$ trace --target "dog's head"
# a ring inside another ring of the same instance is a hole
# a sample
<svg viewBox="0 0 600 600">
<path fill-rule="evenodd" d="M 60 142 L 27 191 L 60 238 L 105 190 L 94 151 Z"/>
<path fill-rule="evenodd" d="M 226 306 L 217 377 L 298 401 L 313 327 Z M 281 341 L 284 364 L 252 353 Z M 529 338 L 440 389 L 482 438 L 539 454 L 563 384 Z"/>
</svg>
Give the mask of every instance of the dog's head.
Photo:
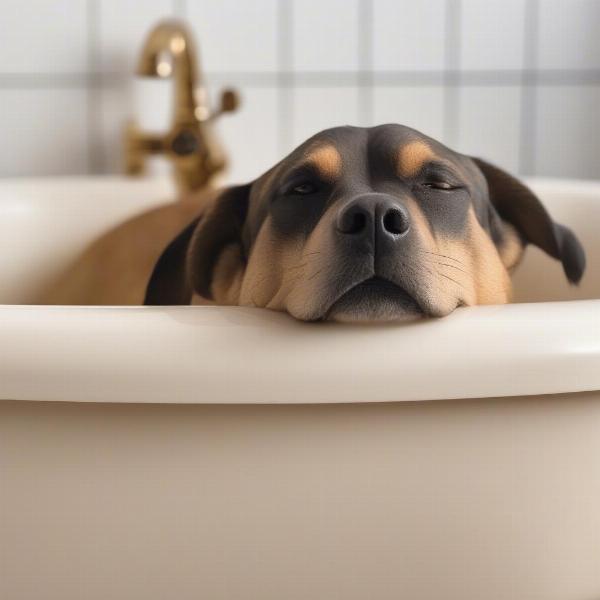
<svg viewBox="0 0 600 600">
<path fill-rule="evenodd" d="M 232 304 L 284 310 L 301 320 L 331 319 L 349 321 L 402 319 L 424 316 L 445 316 L 461 305 L 506 303 L 510 298 L 510 271 L 518 264 L 527 243 L 533 243 L 561 262 L 569 282 L 579 282 L 586 262 L 582 246 L 568 228 L 554 222 L 534 194 L 519 181 L 490 164 L 457 153 L 411 128 L 398 125 L 386 125 L 370 128 L 342 127 L 323 131 L 308 140 L 268 172 L 250 184 L 224 190 L 208 211 L 179 235 L 164 252 L 156 266 L 147 290 L 146 304 L 189 304 L 193 291 L 220 304 Z"/>
</svg>

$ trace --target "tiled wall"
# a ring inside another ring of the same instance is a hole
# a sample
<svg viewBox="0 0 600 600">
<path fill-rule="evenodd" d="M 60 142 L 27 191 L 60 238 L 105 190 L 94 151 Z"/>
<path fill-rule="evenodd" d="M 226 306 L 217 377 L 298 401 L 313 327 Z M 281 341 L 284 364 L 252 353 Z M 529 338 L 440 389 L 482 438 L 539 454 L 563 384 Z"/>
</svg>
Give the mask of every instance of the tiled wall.
<svg viewBox="0 0 600 600">
<path fill-rule="evenodd" d="M 411 125 L 462 151 L 489 158 L 508 169 L 525 174 L 600 178 L 600 0 L 46 0 L 2 0 L 0 72 L 0 175 L 107 173 L 120 171 L 120 135 L 124 121 L 133 115 L 149 128 L 168 124 L 170 82 L 133 80 L 133 67 L 145 32 L 160 18 L 173 15 L 187 19 L 196 31 L 211 92 L 231 84 L 241 91 L 244 103 L 238 113 L 221 119 L 220 130 L 233 162 L 229 178 L 237 180 L 254 177 L 310 134 L 338 123 L 367 125 L 393 121 Z"/>
</svg>

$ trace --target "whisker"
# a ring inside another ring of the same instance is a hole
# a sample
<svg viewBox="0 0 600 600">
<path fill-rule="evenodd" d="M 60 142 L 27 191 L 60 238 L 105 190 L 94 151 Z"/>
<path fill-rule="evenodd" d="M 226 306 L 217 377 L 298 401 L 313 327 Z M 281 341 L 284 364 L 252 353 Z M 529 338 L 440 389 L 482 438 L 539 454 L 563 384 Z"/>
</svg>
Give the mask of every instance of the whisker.
<svg viewBox="0 0 600 600">
<path fill-rule="evenodd" d="M 462 265 L 465 263 L 453 257 L 439 253 L 432 252 L 418 249 L 417 251 L 427 254 L 428 254 L 442 258 L 445 258 L 456 262 Z"/>
<path fill-rule="evenodd" d="M 445 263 L 438 262 L 437 264 L 443 266 L 450 267 L 448 268 L 453 268 L 463 273 L 468 275 L 470 274 L 469 272 L 454 265 Z"/>
<path fill-rule="evenodd" d="M 462 289 L 464 290 L 465 288 L 463 284 L 452 278 L 439 272 L 437 274 L 453 282 L 457 285 Z"/>
<path fill-rule="evenodd" d="M 470 272 L 460 268 L 460 267 L 454 265 L 436 261 L 432 262 L 428 264 L 435 264 L 446 267 L 453 268 L 467 275 L 470 275 Z"/>
<path fill-rule="evenodd" d="M 311 275 L 308 279 L 308 281 L 312 280 L 313 279 L 317 276 L 323 271 L 324 267 L 323 267 Z"/>
<path fill-rule="evenodd" d="M 445 296 L 454 299 L 455 295 L 442 287 L 437 281 L 434 280 L 427 283 L 432 288 L 438 293 L 440 293 Z M 421 265 L 418 268 L 413 265 L 407 263 L 401 262 L 401 264 L 412 272 L 413 274 L 418 276 L 420 268 L 424 268 L 432 274 L 440 275 L 444 275 Z M 459 282 L 454 282 L 456 283 L 460 286 Z"/>
<path fill-rule="evenodd" d="M 302 264 L 290 267 L 287 268 L 288 271 L 290 271 L 298 269 L 304 267 L 308 264 L 308 260 L 307 262 L 303 263 Z"/>
<path fill-rule="evenodd" d="M 253 297 L 257 287 L 265 281 L 269 275 L 269 272 L 262 277 L 254 283 L 249 293 L 251 297 Z M 253 300 L 254 302 L 254 297 Z"/>
</svg>

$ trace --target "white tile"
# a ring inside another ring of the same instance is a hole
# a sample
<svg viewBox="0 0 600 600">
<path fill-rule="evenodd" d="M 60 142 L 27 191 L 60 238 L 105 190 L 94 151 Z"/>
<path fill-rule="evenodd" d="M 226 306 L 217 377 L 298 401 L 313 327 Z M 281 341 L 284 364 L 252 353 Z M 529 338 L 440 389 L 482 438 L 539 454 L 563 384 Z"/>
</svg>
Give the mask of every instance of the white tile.
<svg viewBox="0 0 600 600">
<path fill-rule="evenodd" d="M 25 3 L 21 0 L 2 0 L 0 22 L 0 38 L 2 42 L 2 51 L 0 61 L 0 73 L 50 73 L 83 72 L 88 68 L 87 34 L 86 11 L 87 3 L 80 0 L 29 0 Z"/>
<path fill-rule="evenodd" d="M 457 150 L 463 153 L 485 159 L 515 174 L 519 170 L 520 122 L 520 88 L 516 86 L 504 86 L 502 87 L 464 87 L 460 93 L 460 107 Z"/>
<path fill-rule="evenodd" d="M 277 70 L 277 26 L 278 4 L 277 0 L 254 0 L 247 2 L 236 0 L 188 0 L 187 16 L 197 33 L 202 61 L 205 69 L 209 71 L 232 72 L 271 72 Z"/>
<path fill-rule="evenodd" d="M 131 102 L 130 115 L 133 115 L 143 130 L 162 132 L 171 128 L 174 116 L 174 89 L 172 81 L 168 80 L 138 78 L 128 83 L 131 90 Z"/>
<path fill-rule="evenodd" d="M 570 87 L 547 87 L 543 86 L 538 89 L 537 102 L 537 116 L 535 125 L 536 137 L 536 175 L 590 178 L 598 179 L 600 175 L 600 86 Z"/>
<path fill-rule="evenodd" d="M 407 87 L 397 87 L 379 86 L 374 88 L 373 117 L 373 126 L 388 123 L 397 123 L 411 127 L 433 138 L 441 140 L 443 136 L 443 90 L 441 86 Z"/>
<path fill-rule="evenodd" d="M 87 115 L 86 92 L 81 90 L 6 90 L 0 90 L 0 129 L 5 146 L 11 151 L 4 151 L 0 163 L 0 174 L 4 176 L 81 174 L 87 172 Z"/>
<path fill-rule="evenodd" d="M 438 70 L 444 67 L 444 48 L 445 0 L 416 1 L 412 0 L 373 0 L 374 18 L 374 65 L 376 70 Z"/>
<path fill-rule="evenodd" d="M 114 72 L 132 74 L 137 64 L 142 46 L 147 34 L 158 21 L 173 14 L 171 0 L 145 0 L 142 7 L 138 0 L 101 0 L 99 4 L 98 21 L 97 25 L 99 48 L 99 70 L 106 72 Z"/>
<path fill-rule="evenodd" d="M 134 121 L 142 132 L 164 134 L 171 128 L 173 119 L 172 83 L 168 80 L 140 79 L 128 79 L 100 90 L 99 113 L 96 125 L 100 139 L 97 143 L 100 147 L 102 172 L 123 172 L 123 140 L 124 128 L 128 122 Z M 147 158 L 146 168 L 148 173 L 164 172 L 169 168 L 167 160 L 161 156 Z"/>
<path fill-rule="evenodd" d="M 358 125 L 358 93 L 355 87 L 322 88 L 318 87 L 300 87 L 295 90 L 294 97 L 294 113 L 292 133 L 292 138 L 294 147 L 300 144 L 313 135 L 325 129 L 337 126 L 350 125 Z"/>
<path fill-rule="evenodd" d="M 358 66 L 358 0 L 295 0 L 293 4 L 293 60 L 295 70 L 312 71 L 343 71 L 356 70 Z"/>
<path fill-rule="evenodd" d="M 235 112 L 220 116 L 216 122 L 216 132 L 229 158 L 229 166 L 224 178 L 228 183 L 240 183 L 253 180 L 270 168 L 281 159 L 278 149 L 278 134 L 277 123 L 278 93 L 275 87 L 235 86 L 240 91 L 241 101 L 239 109 Z M 219 90 L 214 89 L 212 94 L 216 97 Z"/>
<path fill-rule="evenodd" d="M 600 2 L 596 0 L 541 0 L 539 4 L 539 64 L 540 68 L 557 69 L 566 69 L 570 68 L 589 69 L 600 67 Z"/>
<path fill-rule="evenodd" d="M 522 0 L 462 0 L 461 5 L 461 19 L 460 64 L 462 69 L 480 70 L 493 69 L 521 69 L 523 64 L 525 2 Z"/>
</svg>

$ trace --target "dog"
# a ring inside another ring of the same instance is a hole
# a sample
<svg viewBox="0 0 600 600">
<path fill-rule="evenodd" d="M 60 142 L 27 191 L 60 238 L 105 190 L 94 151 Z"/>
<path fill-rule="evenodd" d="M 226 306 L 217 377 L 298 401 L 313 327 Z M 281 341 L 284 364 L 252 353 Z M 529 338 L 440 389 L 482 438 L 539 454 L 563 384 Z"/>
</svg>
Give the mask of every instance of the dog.
<svg viewBox="0 0 600 600">
<path fill-rule="evenodd" d="M 167 246 L 155 265 L 146 290 L 145 305 L 189 305 L 195 293 L 218 304 L 260 307 L 286 312 L 303 321 L 332 320 L 346 322 L 405 320 L 448 315 L 459 306 L 509 303 L 511 296 L 510 274 L 521 260 L 526 245 L 532 243 L 560 262 L 569 282 L 578 284 L 585 270 L 585 253 L 571 229 L 554 222 L 533 192 L 511 175 L 487 162 L 454 152 L 439 142 L 411 128 L 393 123 L 370 128 L 344 126 L 319 132 L 252 183 L 227 188 Z"/>
</svg>

